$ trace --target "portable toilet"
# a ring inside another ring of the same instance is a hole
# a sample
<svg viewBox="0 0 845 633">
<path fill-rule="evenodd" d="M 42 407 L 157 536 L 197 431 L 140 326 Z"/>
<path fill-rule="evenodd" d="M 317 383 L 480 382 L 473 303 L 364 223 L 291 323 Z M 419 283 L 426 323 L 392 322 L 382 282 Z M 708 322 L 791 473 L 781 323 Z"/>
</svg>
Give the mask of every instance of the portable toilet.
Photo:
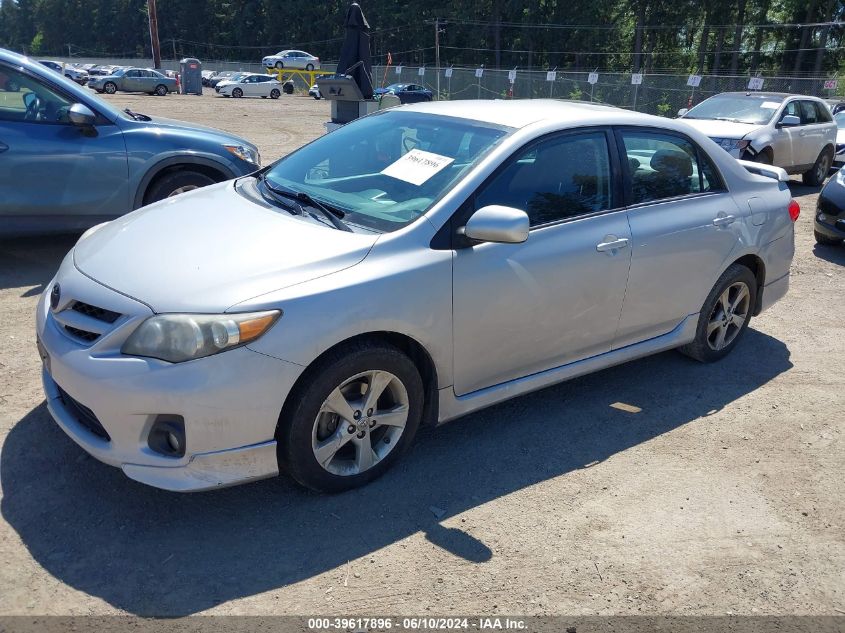
<svg viewBox="0 0 845 633">
<path fill-rule="evenodd" d="M 185 58 L 180 61 L 180 94 L 191 94 L 202 95 L 202 66 L 200 60 L 193 58 Z"/>
</svg>

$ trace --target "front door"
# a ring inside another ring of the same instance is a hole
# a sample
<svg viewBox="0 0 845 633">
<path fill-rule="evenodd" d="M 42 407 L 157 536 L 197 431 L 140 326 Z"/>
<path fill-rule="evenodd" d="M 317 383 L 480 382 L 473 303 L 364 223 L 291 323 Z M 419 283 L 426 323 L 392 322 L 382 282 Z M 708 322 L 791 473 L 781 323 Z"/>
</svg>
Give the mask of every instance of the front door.
<svg viewBox="0 0 845 633">
<path fill-rule="evenodd" d="M 630 236 L 626 214 L 615 201 L 607 132 L 601 131 L 555 135 L 531 144 L 521 150 L 488 181 L 468 204 L 464 217 L 486 205 L 505 205 L 527 211 L 532 226 L 527 241 L 521 244 L 482 243 L 456 250 L 453 271 L 454 388 L 458 396 L 608 351 L 619 321 L 630 260 Z"/>
<path fill-rule="evenodd" d="M 67 122 L 67 109 L 77 100 L 58 85 L 0 63 L 0 73 L 14 80 L 0 86 L 0 192 L 0 213 L 7 222 L 39 218 L 49 223 L 50 216 L 81 216 L 79 225 L 83 226 L 102 216 L 115 216 L 130 211 L 127 157 L 123 136 L 119 127 L 100 117 L 94 130 L 86 131 Z"/>
<path fill-rule="evenodd" d="M 738 241 L 738 233 L 750 209 L 740 210 L 726 190 L 717 171 L 703 152 L 684 136 L 644 128 L 622 130 L 619 134 L 627 156 L 626 194 L 630 204 L 628 212 L 632 239 L 632 259 L 625 301 L 614 349 L 669 333 L 688 316 L 699 312 L 707 295 Z"/>
</svg>

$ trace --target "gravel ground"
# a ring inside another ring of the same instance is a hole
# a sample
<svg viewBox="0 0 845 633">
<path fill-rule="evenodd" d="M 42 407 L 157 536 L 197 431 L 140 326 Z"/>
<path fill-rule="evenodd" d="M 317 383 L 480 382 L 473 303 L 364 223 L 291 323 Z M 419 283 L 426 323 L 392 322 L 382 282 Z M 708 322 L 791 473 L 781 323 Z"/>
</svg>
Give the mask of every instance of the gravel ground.
<svg viewBox="0 0 845 633">
<path fill-rule="evenodd" d="M 812 240 L 812 214 L 817 190 L 791 184 L 802 207 L 790 293 L 785 299 L 755 321 L 732 357 L 707 367 L 670 352 L 559 385 L 421 433 L 413 451 L 387 476 L 363 489 L 335 497 L 306 493 L 284 478 L 209 493 L 177 495 L 142 486 L 90 458 L 59 430 L 47 414 L 39 380 L 40 365 L 34 342 L 34 310 L 38 295 L 74 241 L 71 237 L 0 242 L 0 512 L 0 614 L 456 614 L 845 614 L 845 452 L 843 448 L 845 376 L 845 248 L 817 248 Z M 258 145 L 266 163 L 321 133 L 329 105 L 302 97 L 283 96 L 279 101 L 180 96 L 156 97 L 116 95 L 110 99 L 122 107 L 215 126 L 243 135 Z M 633 414 L 610 405 L 630 404 L 642 410 Z"/>
</svg>

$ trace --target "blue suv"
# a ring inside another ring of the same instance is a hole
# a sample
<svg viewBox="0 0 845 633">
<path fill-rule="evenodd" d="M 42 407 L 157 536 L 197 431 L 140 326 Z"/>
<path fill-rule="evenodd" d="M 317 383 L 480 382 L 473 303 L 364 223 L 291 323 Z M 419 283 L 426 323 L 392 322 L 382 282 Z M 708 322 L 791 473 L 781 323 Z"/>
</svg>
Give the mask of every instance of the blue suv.
<svg viewBox="0 0 845 633">
<path fill-rule="evenodd" d="M 257 148 L 243 139 L 218 130 L 160 118 L 153 118 L 127 110 L 121 111 L 95 95 L 28 58 L 0 48 L 0 236 L 82 230 L 124 214 L 142 206 L 186 191 L 252 173 L 261 166 Z"/>
</svg>

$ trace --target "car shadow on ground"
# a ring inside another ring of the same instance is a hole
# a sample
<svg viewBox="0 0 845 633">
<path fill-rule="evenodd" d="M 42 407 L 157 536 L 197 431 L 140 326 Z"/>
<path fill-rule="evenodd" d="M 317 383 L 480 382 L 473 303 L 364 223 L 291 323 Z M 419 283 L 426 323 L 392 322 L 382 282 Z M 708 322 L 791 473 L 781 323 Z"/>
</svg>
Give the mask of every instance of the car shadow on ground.
<svg viewBox="0 0 845 633">
<path fill-rule="evenodd" d="M 0 290 L 11 288 L 31 287 L 21 295 L 27 297 L 39 294 L 57 271 L 62 260 L 79 238 L 80 232 L 72 234 L 49 236 L 22 237 L 14 240 L 6 239 L 0 241 Z"/>
<path fill-rule="evenodd" d="M 379 550 L 420 531 L 433 544 L 467 561 L 482 563 L 500 554 L 484 541 L 483 529 L 474 536 L 439 521 L 551 478 L 564 477 L 688 423 L 707 424 L 705 418 L 792 368 L 789 351 L 782 342 L 750 329 L 734 353 L 718 364 L 702 365 L 670 351 L 517 398 L 436 429 L 423 429 L 410 453 L 386 476 L 359 490 L 332 496 L 309 493 L 283 477 L 234 488 L 195 494 L 174 494 L 143 486 L 85 455 L 52 421 L 43 403 L 13 425 L 0 455 L 1 514 L 41 566 L 61 582 L 133 614 L 175 616 L 195 613 L 224 602 L 297 583 L 365 556 L 379 556 Z M 643 409 L 632 414 L 609 406 L 620 401 Z"/>
<path fill-rule="evenodd" d="M 845 266 L 845 242 L 835 245 L 825 245 L 815 244 L 813 248 L 813 254 L 820 259 L 842 266 Z"/>
</svg>

